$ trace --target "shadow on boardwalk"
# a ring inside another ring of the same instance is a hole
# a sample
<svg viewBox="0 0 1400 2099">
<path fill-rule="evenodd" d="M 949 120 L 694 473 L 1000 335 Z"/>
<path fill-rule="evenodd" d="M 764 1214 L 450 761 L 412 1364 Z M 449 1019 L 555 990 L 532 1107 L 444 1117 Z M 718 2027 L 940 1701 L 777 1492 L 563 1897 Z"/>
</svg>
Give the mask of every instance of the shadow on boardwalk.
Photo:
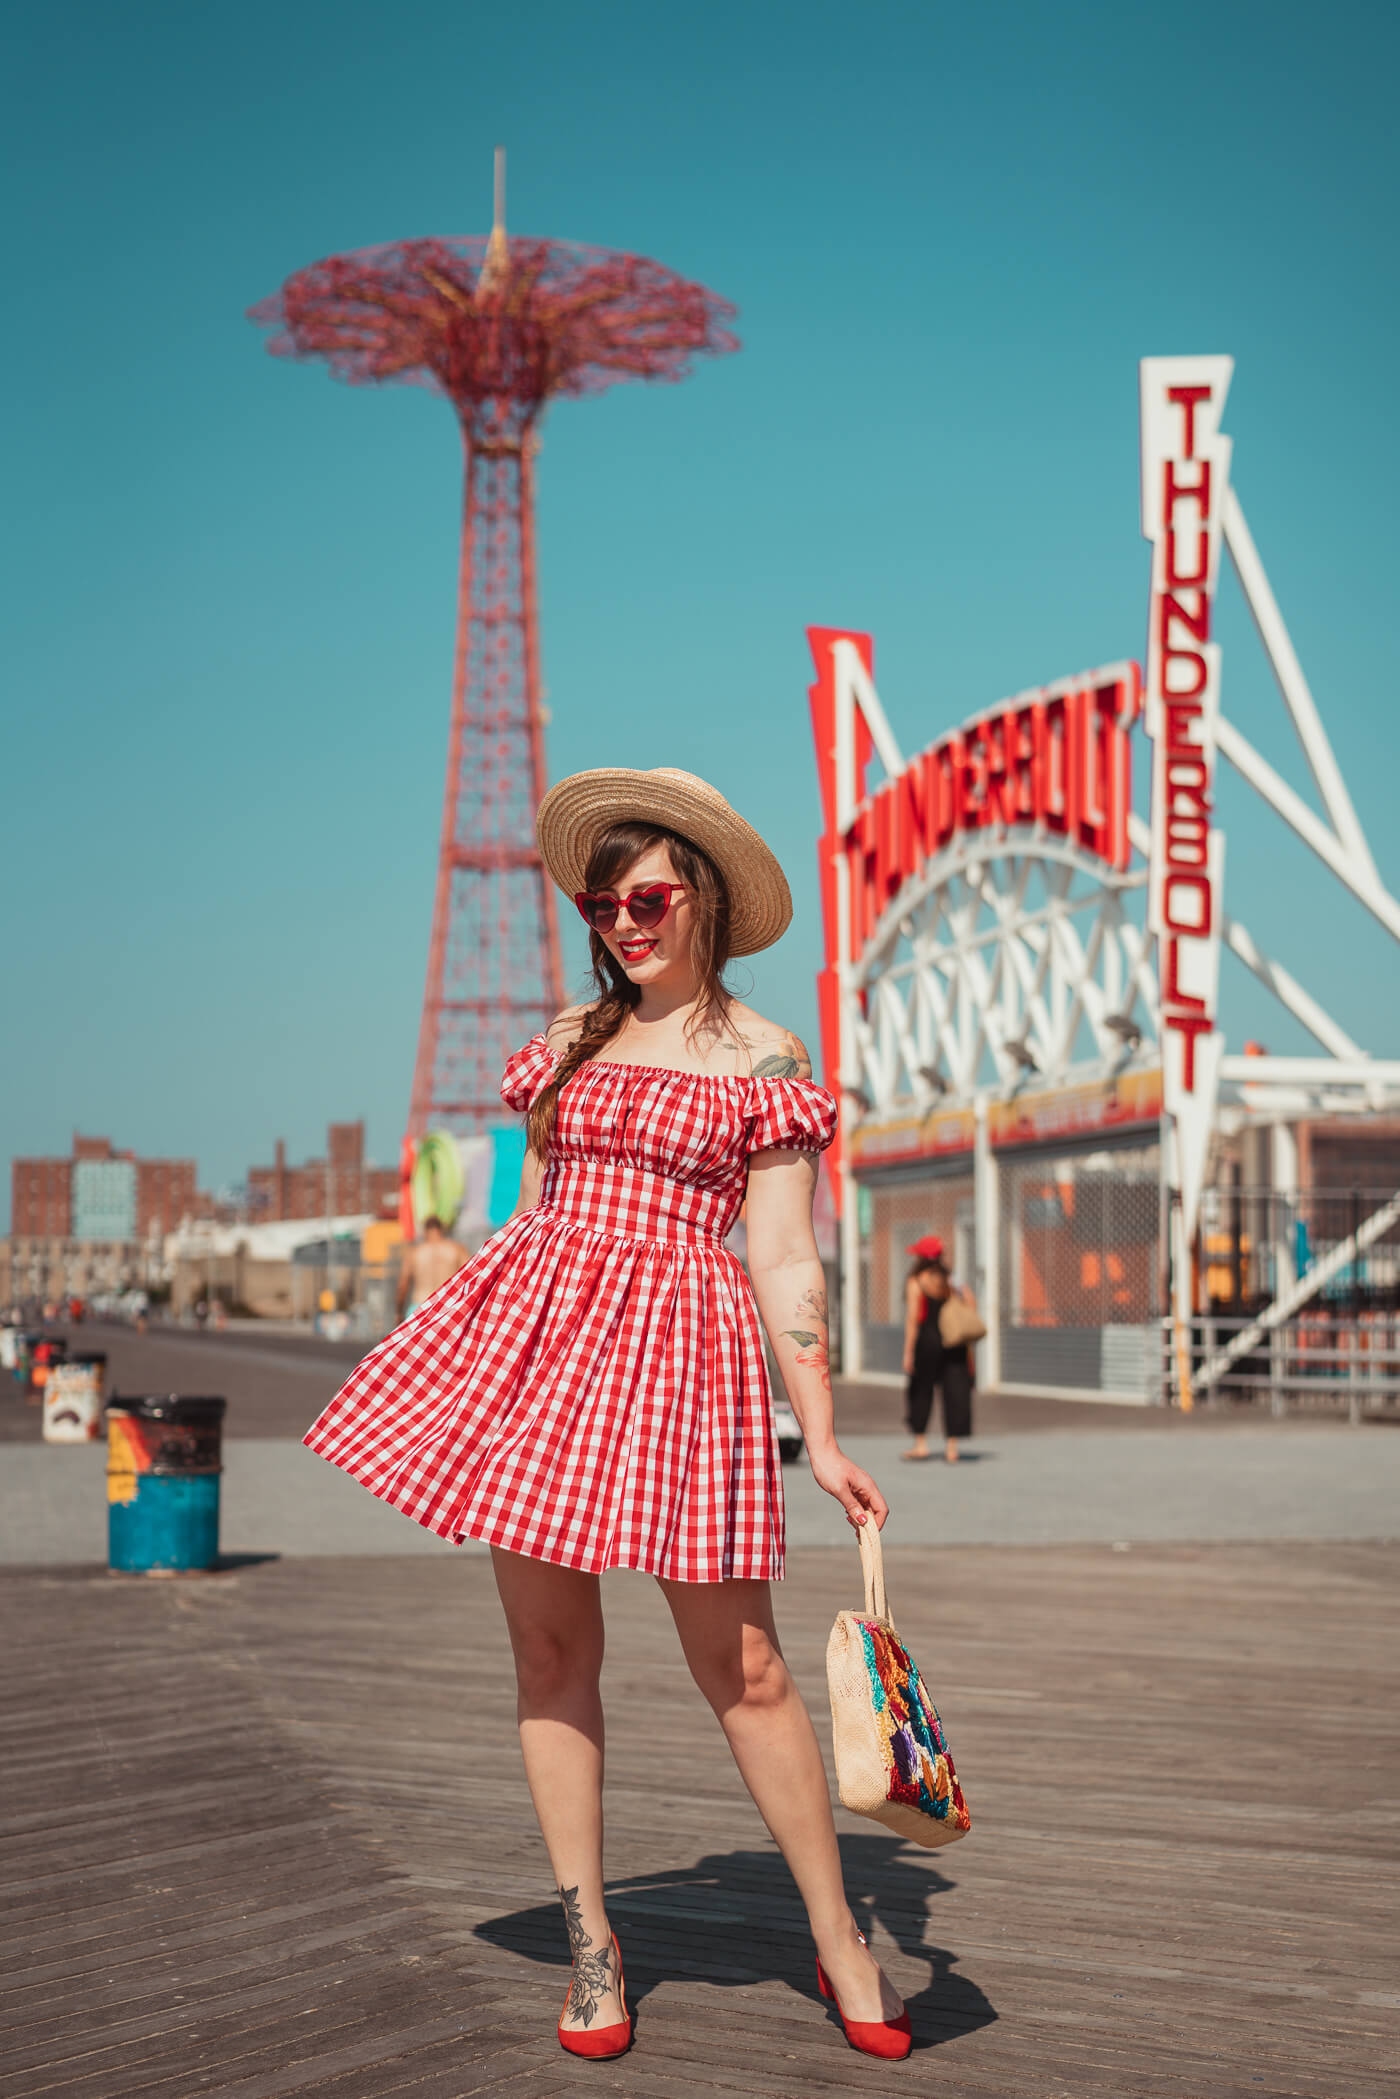
<svg viewBox="0 0 1400 2099">
<path fill-rule="evenodd" d="M 770 1852 L 742 1850 L 707 1854 L 689 1868 L 611 1880 L 607 1886 L 609 1910 L 622 1938 L 631 1919 L 637 1927 L 623 1949 L 630 1999 L 638 2008 L 659 1985 L 685 1977 L 723 1988 L 774 1980 L 813 1997 L 813 1956 L 797 1926 L 800 1913 L 791 1877 L 783 1861 Z M 928 1898 L 952 1889 L 954 1883 L 916 1858 L 898 1838 L 849 1833 L 840 1839 L 844 1871 L 855 1919 L 869 1939 L 879 1923 L 911 1962 L 928 1963 L 929 1981 L 906 1997 L 917 2044 L 934 2045 L 993 2022 L 998 2014 L 979 1986 L 957 1970 L 958 1955 L 926 1939 Z M 556 1901 L 483 1921 L 476 1934 L 501 1949 L 567 1971 L 568 1957 Z M 790 1927 L 780 1937 L 767 1926 L 767 1919 L 780 1918 Z"/>
</svg>

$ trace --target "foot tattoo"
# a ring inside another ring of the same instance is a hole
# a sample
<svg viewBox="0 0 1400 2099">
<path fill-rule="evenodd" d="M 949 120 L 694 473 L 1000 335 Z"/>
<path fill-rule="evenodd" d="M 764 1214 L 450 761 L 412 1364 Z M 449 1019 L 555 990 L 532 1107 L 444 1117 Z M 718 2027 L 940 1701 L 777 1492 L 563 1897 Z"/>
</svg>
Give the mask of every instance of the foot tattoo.
<svg viewBox="0 0 1400 2099">
<path fill-rule="evenodd" d="M 615 1987 L 611 1978 L 612 1949 L 610 1940 L 597 1950 L 582 1924 L 578 1887 L 558 1889 L 564 1908 L 573 1966 L 573 1974 L 564 2017 L 579 2020 L 585 2028 L 592 2024 L 601 2006 Z"/>
</svg>

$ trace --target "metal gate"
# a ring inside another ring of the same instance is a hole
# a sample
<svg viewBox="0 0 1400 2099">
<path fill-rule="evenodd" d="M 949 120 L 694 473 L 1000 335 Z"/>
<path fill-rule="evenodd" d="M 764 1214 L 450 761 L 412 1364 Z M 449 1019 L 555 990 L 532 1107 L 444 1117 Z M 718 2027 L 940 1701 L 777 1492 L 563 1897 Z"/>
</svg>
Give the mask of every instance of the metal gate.
<svg viewBox="0 0 1400 2099">
<path fill-rule="evenodd" d="M 1145 1399 L 1159 1397 L 1161 1291 L 1159 1150 L 1155 1144 L 1139 1148 L 1087 1151 L 999 1160 L 1000 1264 L 1000 1385 Z"/>
<path fill-rule="evenodd" d="M 1265 1404 L 1274 1412 L 1347 1412 L 1351 1419 L 1400 1417 L 1400 1223 L 1394 1220 L 1395 1189 L 1317 1187 L 1301 1190 L 1247 1186 L 1236 1180 L 1204 1192 L 1194 1263 L 1197 1308 L 1185 1339 L 1194 1399 Z M 1182 1352 L 1169 1328 L 1163 1336 L 1164 1378 L 1171 1397 L 1179 1399 Z"/>
</svg>

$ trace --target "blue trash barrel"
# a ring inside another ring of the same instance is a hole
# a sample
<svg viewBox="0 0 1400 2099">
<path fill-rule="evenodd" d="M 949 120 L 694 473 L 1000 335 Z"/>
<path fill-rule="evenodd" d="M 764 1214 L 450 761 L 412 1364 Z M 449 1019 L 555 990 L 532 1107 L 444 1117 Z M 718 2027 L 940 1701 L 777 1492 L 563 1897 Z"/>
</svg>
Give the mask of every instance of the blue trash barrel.
<svg viewBox="0 0 1400 2099">
<path fill-rule="evenodd" d="M 112 1572 L 169 1573 L 208 1571 L 217 1563 L 218 1547 L 222 1423 L 227 1403 L 223 1397 L 115 1396 L 107 1408 L 108 1434 L 109 1567 Z"/>
</svg>

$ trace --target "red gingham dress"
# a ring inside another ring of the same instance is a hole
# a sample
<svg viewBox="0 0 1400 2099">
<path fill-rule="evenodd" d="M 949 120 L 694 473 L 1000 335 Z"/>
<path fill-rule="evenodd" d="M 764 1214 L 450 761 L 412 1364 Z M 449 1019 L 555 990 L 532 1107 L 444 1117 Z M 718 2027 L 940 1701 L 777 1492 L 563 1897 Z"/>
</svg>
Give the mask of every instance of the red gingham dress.
<svg viewBox="0 0 1400 2099">
<path fill-rule="evenodd" d="M 745 1196 L 748 1157 L 766 1148 L 824 1150 L 835 1132 L 833 1098 L 812 1081 L 698 1074 L 591 1060 L 564 1087 L 539 1206 L 513 1220 L 361 1363 L 305 1437 L 306 1444 L 431 1531 L 459 1543 L 468 1538 L 586 1572 L 625 1567 L 686 1581 L 782 1577 L 784 1543 L 782 1482 L 756 1304 L 743 1267 L 722 1245 Z M 500 1088 L 507 1106 L 524 1112 L 554 1072 L 554 1055 L 542 1035 L 511 1056 Z"/>
</svg>

